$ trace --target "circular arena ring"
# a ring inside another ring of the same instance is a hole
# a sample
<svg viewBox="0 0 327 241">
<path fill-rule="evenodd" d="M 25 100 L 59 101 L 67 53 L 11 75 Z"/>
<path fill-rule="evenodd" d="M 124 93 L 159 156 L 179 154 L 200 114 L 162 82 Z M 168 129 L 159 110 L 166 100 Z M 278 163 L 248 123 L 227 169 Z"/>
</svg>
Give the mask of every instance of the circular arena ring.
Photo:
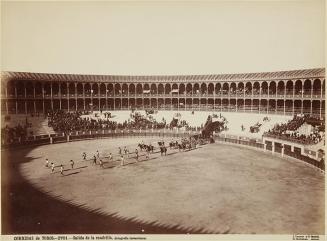
<svg viewBox="0 0 327 241">
<path fill-rule="evenodd" d="M 302 162 L 274 156 L 266 152 L 247 148 L 243 146 L 218 143 L 203 145 L 189 151 L 181 151 L 168 148 L 167 155 L 162 156 L 158 150 L 157 141 L 170 141 L 172 137 L 138 136 L 86 140 L 33 147 L 2 150 L 2 175 L 3 221 L 2 226 L 3 234 L 32 233 L 124 233 L 156 234 L 161 233 L 169 234 L 184 233 L 245 234 L 286 234 L 301 233 L 324 234 L 324 174 Z M 139 151 L 139 159 L 137 163 L 134 152 L 141 141 L 153 144 L 156 148 L 147 160 L 144 151 Z M 121 167 L 117 149 L 126 147 L 130 150 L 129 156 L 125 155 L 125 165 Z M 103 165 L 93 164 L 92 157 L 98 149 Z M 55 163 L 54 173 L 49 167 L 45 167 L 45 158 Z M 82 157 L 83 152 L 88 153 L 85 161 Z M 113 154 L 113 160 L 108 159 L 109 152 Z M 74 168 L 71 167 L 70 159 L 74 160 Z M 62 163 L 64 173 L 59 172 Z"/>
</svg>

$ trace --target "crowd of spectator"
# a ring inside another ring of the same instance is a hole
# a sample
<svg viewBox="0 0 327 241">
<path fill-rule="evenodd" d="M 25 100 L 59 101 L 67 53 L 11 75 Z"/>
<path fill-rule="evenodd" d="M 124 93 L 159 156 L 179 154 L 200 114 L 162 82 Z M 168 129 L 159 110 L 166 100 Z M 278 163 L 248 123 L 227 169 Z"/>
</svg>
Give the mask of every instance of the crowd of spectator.
<svg viewBox="0 0 327 241">
<path fill-rule="evenodd" d="M 115 121 L 110 120 L 111 114 L 109 113 L 104 113 L 107 118 L 96 118 L 98 119 L 91 118 L 91 114 L 87 117 L 82 117 L 83 113 L 79 112 L 67 112 L 60 110 L 48 112 L 48 125 L 53 128 L 57 132 L 68 133 L 74 131 L 106 130 L 126 129 L 130 130 L 137 129 L 167 129 L 180 128 L 184 127 L 186 131 L 187 130 L 198 130 L 202 127 L 190 127 L 186 121 L 184 120 L 173 119 L 169 124 L 164 118 L 160 121 L 155 120 L 152 115 L 149 114 L 143 115 L 138 112 L 132 112 L 129 119 L 124 121 L 123 123 L 119 123 Z"/>
<path fill-rule="evenodd" d="M 48 126 L 52 127 L 54 131 L 59 132 L 68 133 L 72 131 L 85 131 L 89 130 L 110 129 L 123 128 L 124 124 L 118 124 L 117 122 L 111 121 L 108 118 L 104 119 L 98 119 L 96 120 L 89 117 L 85 118 L 80 117 L 83 114 L 87 114 L 78 111 L 76 112 L 66 112 L 62 110 L 55 111 L 48 111 Z"/>
<path fill-rule="evenodd" d="M 295 115 L 292 120 L 291 119 L 288 123 L 282 124 L 278 124 L 274 126 L 275 127 L 271 129 L 264 135 L 273 136 L 278 138 L 288 139 L 291 141 L 295 141 L 300 143 L 309 145 L 310 144 L 316 144 L 322 141 L 324 134 L 322 134 L 325 132 L 320 130 L 324 129 L 324 122 L 319 119 L 314 117 L 310 117 L 309 115 Z M 311 122 L 315 121 L 315 123 L 320 123 L 320 125 L 318 125 L 314 126 L 314 130 L 309 134 L 304 134 L 299 132 L 298 130 L 305 122 L 309 123 L 313 123 Z"/>
</svg>

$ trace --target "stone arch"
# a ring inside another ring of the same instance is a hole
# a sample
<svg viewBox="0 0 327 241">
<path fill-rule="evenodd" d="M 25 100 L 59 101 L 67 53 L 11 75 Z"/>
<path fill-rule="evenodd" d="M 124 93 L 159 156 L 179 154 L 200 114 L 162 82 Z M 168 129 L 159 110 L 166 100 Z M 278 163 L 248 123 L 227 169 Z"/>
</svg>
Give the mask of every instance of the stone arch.
<svg viewBox="0 0 327 241">
<path fill-rule="evenodd" d="M 202 83 L 201 86 L 201 94 L 206 94 L 207 92 L 207 87 L 206 83 Z"/>
<path fill-rule="evenodd" d="M 15 82 L 11 80 L 9 82 L 8 80 L 7 87 L 7 92 L 8 96 L 15 96 Z M 42 90 L 42 87 L 41 88 Z"/>
<path fill-rule="evenodd" d="M 242 95 L 243 95 L 244 91 L 244 83 L 243 82 L 239 82 L 237 86 L 237 92 L 239 96 Z"/>
<path fill-rule="evenodd" d="M 227 83 L 223 83 L 222 90 L 224 95 L 227 95 L 229 91 L 229 84 Z"/>
<path fill-rule="evenodd" d="M 93 83 L 95 84 L 92 84 L 92 92 L 90 92 L 94 95 L 92 96 L 97 96 L 99 93 L 99 88 L 97 83 Z"/>
<path fill-rule="evenodd" d="M 265 81 L 261 83 L 261 94 L 263 95 L 267 95 L 268 93 L 268 83 Z"/>
<path fill-rule="evenodd" d="M 293 101 L 291 100 L 285 100 L 285 113 L 289 114 L 293 112 Z"/>
<path fill-rule="evenodd" d="M 237 99 L 237 106 L 238 110 L 244 110 L 244 99 L 243 98 L 241 99 Z"/>
<path fill-rule="evenodd" d="M 321 101 L 317 100 L 313 100 L 312 103 L 312 113 L 315 115 L 319 115 L 320 113 L 320 107 Z"/>
<path fill-rule="evenodd" d="M 157 94 L 157 85 L 153 83 L 152 85 L 151 83 L 151 94 Z"/>
<path fill-rule="evenodd" d="M 253 94 L 255 95 L 259 95 L 260 93 L 260 84 L 257 80 L 255 83 L 254 81 L 253 88 Z"/>
<path fill-rule="evenodd" d="M 191 95 L 193 90 L 191 82 L 190 84 L 189 82 L 186 86 L 186 91 L 187 95 Z"/>
<path fill-rule="evenodd" d="M 279 81 L 277 85 L 277 94 L 280 95 L 284 95 L 285 93 L 285 85 L 284 81 Z"/>
<path fill-rule="evenodd" d="M 268 111 L 271 112 L 275 112 L 276 110 L 276 100 L 274 99 L 269 99 L 268 106 Z"/>
<path fill-rule="evenodd" d="M 164 107 L 164 99 L 163 98 L 159 98 L 158 101 L 158 107 L 159 109 Z"/>
<path fill-rule="evenodd" d="M 115 109 L 121 109 L 121 105 L 122 107 L 121 103 L 122 105 L 121 100 L 120 98 L 116 98 L 115 101 Z M 116 84 L 115 86 L 115 94 L 116 92 Z M 119 86 L 119 91 L 120 89 L 120 84 Z"/>
<path fill-rule="evenodd" d="M 83 95 L 83 85 L 82 83 L 78 83 L 77 86 L 77 94 L 79 95 Z M 75 85 L 72 83 L 70 83 L 69 86 L 69 93 L 71 94 L 73 93 L 74 95 L 75 91 Z"/>
<path fill-rule="evenodd" d="M 16 83 L 17 96 L 20 97 L 26 96 L 25 95 L 25 84 L 21 81 L 20 81 Z"/>
<path fill-rule="evenodd" d="M 262 111 L 266 112 L 268 109 L 268 103 L 267 99 L 261 99 L 260 102 L 260 111 Z"/>
<path fill-rule="evenodd" d="M 158 93 L 159 95 L 163 95 L 164 93 L 164 85 L 163 84 L 159 84 L 158 87 Z"/>
<path fill-rule="evenodd" d="M 150 87 L 148 83 L 146 83 L 145 85 L 144 83 L 143 90 L 144 91 L 150 91 Z"/>
<path fill-rule="evenodd" d="M 300 80 L 296 80 L 295 83 L 294 88 L 296 96 L 297 95 L 301 95 L 302 93 L 302 81 Z"/>
<path fill-rule="evenodd" d="M 59 83 L 57 82 L 52 82 L 52 93 L 55 97 L 56 96 L 59 94 Z"/>
<path fill-rule="evenodd" d="M 237 87 L 235 82 L 232 82 L 230 85 L 230 90 L 231 94 L 235 94 L 236 92 Z"/>
<path fill-rule="evenodd" d="M 91 92 L 91 87 L 89 83 L 86 83 L 84 86 L 84 92 L 86 96 L 90 96 Z"/>
<path fill-rule="evenodd" d="M 32 82 L 28 81 L 26 84 L 26 95 L 30 97 L 34 96 L 34 86 Z"/>
<path fill-rule="evenodd" d="M 316 95 L 320 95 L 321 93 L 321 86 L 322 88 L 321 80 L 319 79 L 315 79 L 313 83 L 313 94 Z"/>
<path fill-rule="evenodd" d="M 101 96 L 105 96 L 106 94 L 106 85 L 103 83 L 101 83 L 100 86 L 100 92 Z"/>
<path fill-rule="evenodd" d="M 304 81 L 303 87 L 304 95 L 311 95 L 311 80 L 307 79 Z"/>
<path fill-rule="evenodd" d="M 172 102 L 173 108 L 178 108 L 178 98 L 172 98 Z"/>
<path fill-rule="evenodd" d="M 252 93 L 252 83 L 251 82 L 247 82 L 245 86 L 245 94 L 247 95 L 251 95 Z"/>
<path fill-rule="evenodd" d="M 107 85 L 108 94 L 111 95 L 115 94 L 114 93 L 114 88 L 113 83 L 112 85 L 111 83 Z M 113 109 L 114 106 L 114 103 L 112 102 L 110 102 L 110 103 Z"/>
<path fill-rule="evenodd" d="M 35 85 L 35 92 L 36 96 L 42 96 L 42 86 L 41 82 L 36 82 Z"/>
<path fill-rule="evenodd" d="M 309 100 L 303 100 L 303 114 L 311 114 L 311 101 Z"/>
<path fill-rule="evenodd" d="M 286 82 L 286 95 L 293 95 L 293 90 L 294 86 L 293 88 L 294 84 L 293 86 L 293 81 L 289 80 Z"/>
<path fill-rule="evenodd" d="M 129 101 L 128 98 L 123 98 L 122 101 L 122 109 L 128 109 L 129 105 Z"/>
<path fill-rule="evenodd" d="M 157 99 L 153 98 L 151 98 L 151 108 L 157 108 Z"/>
<path fill-rule="evenodd" d="M 50 96 L 51 94 L 51 86 L 50 82 L 46 82 L 44 85 L 44 93 L 46 96 Z"/>
<path fill-rule="evenodd" d="M 167 83 L 165 86 L 165 94 L 170 94 L 171 92 L 171 85 Z"/>
<path fill-rule="evenodd" d="M 134 84 L 130 84 L 129 87 L 129 93 L 130 95 L 134 95 L 135 93 L 135 85 Z"/>
<path fill-rule="evenodd" d="M 180 95 L 184 95 L 185 93 L 185 84 L 181 83 L 179 86 L 179 93 Z"/>
<path fill-rule="evenodd" d="M 276 108 L 278 113 L 282 114 L 284 111 L 284 100 L 282 99 L 278 99 L 277 102 L 277 108 Z"/>
<path fill-rule="evenodd" d="M 302 112 L 302 100 L 300 100 L 296 99 L 295 101 L 294 99 L 294 113 L 297 114 Z"/>
<path fill-rule="evenodd" d="M 200 92 L 200 88 L 198 83 L 195 83 L 193 87 L 193 92 L 194 94 L 198 94 Z"/>
<path fill-rule="evenodd" d="M 208 86 L 208 93 L 209 95 L 213 95 L 214 91 L 214 84 L 213 83 L 209 83 Z"/>
<path fill-rule="evenodd" d="M 66 96 L 68 92 L 67 83 L 64 82 L 60 84 L 60 91 L 61 95 Z M 68 106 L 68 103 L 67 104 Z"/>
<path fill-rule="evenodd" d="M 215 88 L 215 92 L 216 94 L 220 94 L 221 90 L 221 84 L 220 83 L 216 83 Z"/>
<path fill-rule="evenodd" d="M 172 94 L 178 94 L 179 91 L 178 86 L 175 82 L 172 86 Z"/>
<path fill-rule="evenodd" d="M 272 95 L 276 95 L 276 82 L 275 81 L 271 81 L 269 84 L 269 94 Z"/>
<path fill-rule="evenodd" d="M 114 85 L 115 96 L 116 95 L 120 95 L 121 93 L 121 85 L 117 83 Z M 115 102 L 115 107 L 117 107 L 117 103 L 119 102 Z M 119 101 L 120 105 L 121 107 L 121 104 Z"/>
<path fill-rule="evenodd" d="M 124 96 L 128 95 L 128 86 L 125 82 L 122 86 L 122 93 Z"/>
</svg>

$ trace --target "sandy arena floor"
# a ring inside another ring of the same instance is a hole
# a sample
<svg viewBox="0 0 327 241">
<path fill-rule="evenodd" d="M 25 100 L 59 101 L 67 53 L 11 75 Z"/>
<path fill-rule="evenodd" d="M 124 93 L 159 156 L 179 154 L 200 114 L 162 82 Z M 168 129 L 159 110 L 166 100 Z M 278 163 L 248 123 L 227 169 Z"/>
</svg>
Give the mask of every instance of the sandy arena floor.
<svg viewBox="0 0 327 241">
<path fill-rule="evenodd" d="M 31 228 L 31 232 L 76 232 L 87 231 L 84 223 L 77 225 L 66 223 L 59 229 L 54 220 L 65 223 L 65 217 L 75 215 L 75 219 L 92 219 L 97 222 L 98 228 L 93 232 L 104 232 L 113 233 L 117 232 L 134 233 L 156 233 L 180 231 L 186 233 L 289 234 L 324 234 L 324 175 L 301 162 L 282 159 L 272 155 L 240 147 L 217 143 L 203 146 L 195 150 L 180 153 L 176 150 L 168 150 L 168 155 L 162 157 L 159 153 L 151 154 L 149 161 L 142 155 L 139 163 L 135 163 L 134 154 L 127 161 L 128 165 L 120 167 L 118 161 L 110 162 L 104 157 L 105 164 L 103 169 L 98 165 L 94 166 L 91 161 L 82 161 L 81 153 L 85 150 L 89 156 L 99 150 L 101 156 L 106 156 L 111 152 L 117 156 L 119 146 L 128 146 L 133 152 L 140 138 L 121 138 L 81 141 L 43 146 L 27 150 L 14 151 L 2 153 L 2 158 L 7 157 L 2 163 L 3 167 L 10 169 L 10 161 L 17 163 L 18 172 L 13 172 L 2 180 L 6 195 L 21 197 L 12 200 L 8 206 L 7 217 L 11 216 L 11 210 L 16 210 L 14 205 L 25 205 L 24 211 L 29 202 L 33 202 L 33 197 L 43 195 L 49 196 L 52 201 L 35 200 L 40 208 L 33 206 L 34 211 L 49 213 L 47 222 L 42 214 L 30 219 L 36 224 Z M 7 224 L 7 232 L 29 232 L 28 228 L 24 228 L 24 223 Z M 62 177 L 58 166 L 53 174 L 50 169 L 45 167 L 45 157 L 57 165 L 64 164 L 65 170 Z M 107 215 L 121 221 L 120 225 L 113 222 L 109 226 L 101 225 L 101 219 L 105 224 Z M 24 200 L 24 192 L 28 190 L 22 183 L 32 186 L 35 193 Z M 66 209 L 57 206 L 69 202 L 68 210 L 77 209 L 73 214 L 67 213 Z M 144 138 L 145 143 L 156 143 L 158 138 Z M 81 215 L 83 210 L 87 210 L 98 216 Z M 75 160 L 75 168 L 71 169 L 69 159 Z M 123 220 L 138 224 L 134 226 L 125 224 Z"/>
</svg>

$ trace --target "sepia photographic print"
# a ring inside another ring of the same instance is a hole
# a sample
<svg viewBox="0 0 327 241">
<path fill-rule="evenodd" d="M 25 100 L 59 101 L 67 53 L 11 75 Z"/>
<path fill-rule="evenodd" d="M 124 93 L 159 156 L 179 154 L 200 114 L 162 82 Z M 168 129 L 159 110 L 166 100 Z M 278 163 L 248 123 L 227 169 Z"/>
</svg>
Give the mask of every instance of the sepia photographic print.
<svg viewBox="0 0 327 241">
<path fill-rule="evenodd" d="M 247 240 L 255 239 L 302 240 L 325 240 L 325 1 L 207 1 L 175 2 L 146 1 L 142 2 L 88 1 L 1 1 L 1 54 L 1 238 L 11 240 Z"/>
</svg>

